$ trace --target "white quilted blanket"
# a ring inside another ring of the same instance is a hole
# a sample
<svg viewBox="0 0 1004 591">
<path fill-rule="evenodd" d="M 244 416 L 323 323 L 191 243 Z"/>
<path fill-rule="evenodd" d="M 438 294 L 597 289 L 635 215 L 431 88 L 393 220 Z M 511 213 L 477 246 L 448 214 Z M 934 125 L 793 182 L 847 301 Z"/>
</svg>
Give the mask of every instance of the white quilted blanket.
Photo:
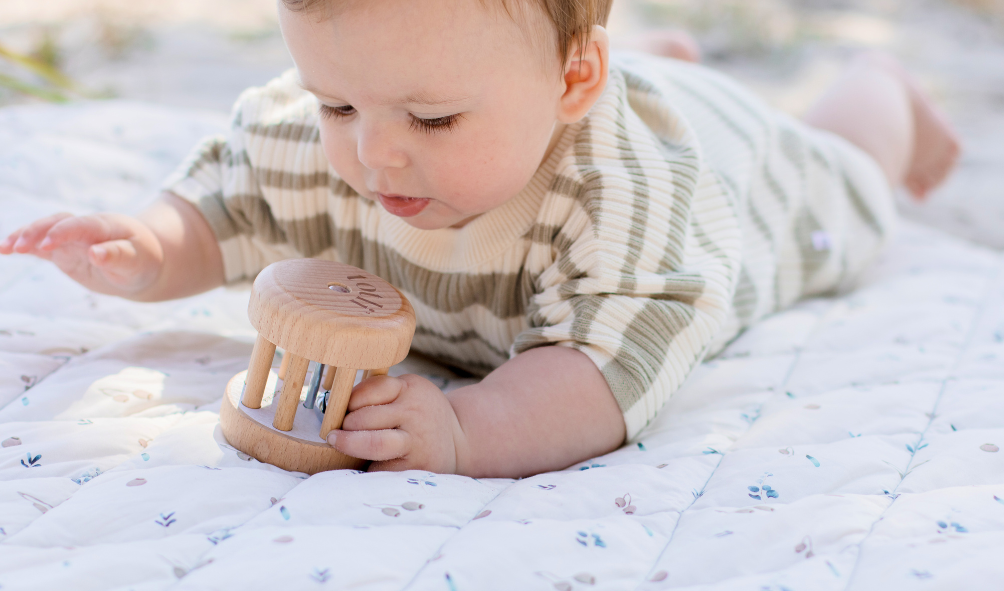
<svg viewBox="0 0 1004 591">
<path fill-rule="evenodd" d="M 0 590 L 133 589 L 587 590 L 713 589 L 717 590 L 1004 589 L 1004 310 L 1004 256 L 909 224 L 892 247 L 849 296 L 808 301 L 768 319 L 700 368 L 636 443 L 567 470 L 520 480 L 483 480 L 427 473 L 326 472 L 309 478 L 258 463 L 228 446 L 220 434 L 217 411 L 226 381 L 247 366 L 253 332 L 245 319 L 247 293 L 221 290 L 179 302 L 144 305 L 88 294 L 46 263 L 23 257 L 0 257 Z M 126 103 L 0 110 L 0 232 L 58 209 L 136 211 L 196 138 L 225 124 L 223 118 Z"/>
</svg>

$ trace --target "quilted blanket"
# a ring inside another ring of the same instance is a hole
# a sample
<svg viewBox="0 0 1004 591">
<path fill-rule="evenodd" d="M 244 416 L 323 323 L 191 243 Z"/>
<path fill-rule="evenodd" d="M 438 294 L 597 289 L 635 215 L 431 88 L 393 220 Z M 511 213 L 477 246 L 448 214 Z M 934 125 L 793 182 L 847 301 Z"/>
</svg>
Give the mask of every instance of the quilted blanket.
<svg viewBox="0 0 1004 591">
<path fill-rule="evenodd" d="M 1000 589 L 1004 582 L 1004 256 L 929 229 L 905 223 L 897 239 L 852 293 L 801 303 L 758 324 L 698 369 L 638 439 L 612 453 L 560 471 L 515 481 L 415 472 L 392 473 L 328 472 L 309 477 L 262 464 L 228 445 L 219 428 L 218 410 L 226 381 L 247 366 L 254 333 L 246 319 L 247 291 L 219 290 L 175 303 L 139 304 L 88 293 L 44 262 L 24 257 L 0 257 L 0 590 L 364 589 L 369 590 L 727 590 Z M 225 117 L 127 103 L 0 109 L 0 233 L 51 211 L 138 210 L 198 136 L 222 129 Z M 447 388 L 463 384 L 438 367 L 409 360 L 394 370 L 426 372 Z"/>
</svg>

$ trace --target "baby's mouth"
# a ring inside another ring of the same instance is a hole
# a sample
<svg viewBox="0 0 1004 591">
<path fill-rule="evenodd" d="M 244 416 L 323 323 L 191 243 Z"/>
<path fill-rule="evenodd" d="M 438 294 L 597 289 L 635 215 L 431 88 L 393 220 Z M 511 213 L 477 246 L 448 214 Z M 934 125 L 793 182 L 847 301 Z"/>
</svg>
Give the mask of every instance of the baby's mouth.
<svg viewBox="0 0 1004 591">
<path fill-rule="evenodd" d="M 411 217 L 420 214 L 432 200 L 428 198 L 421 198 L 396 195 L 388 195 L 377 193 L 377 196 L 384 209 L 393 215 L 400 217 Z"/>
</svg>

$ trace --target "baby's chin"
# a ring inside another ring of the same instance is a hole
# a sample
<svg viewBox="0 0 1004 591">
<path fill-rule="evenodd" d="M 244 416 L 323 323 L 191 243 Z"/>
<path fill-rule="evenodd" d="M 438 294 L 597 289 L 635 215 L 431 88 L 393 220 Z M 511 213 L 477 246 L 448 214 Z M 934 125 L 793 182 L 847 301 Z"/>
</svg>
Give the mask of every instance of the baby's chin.
<svg viewBox="0 0 1004 591">
<path fill-rule="evenodd" d="M 426 215 L 424 213 L 410 217 L 400 217 L 404 222 L 411 226 L 421 230 L 439 230 L 447 228 L 451 228 L 458 229 L 463 227 L 479 216 L 481 214 L 472 215 L 467 217 L 459 216 L 446 216 Z"/>
</svg>

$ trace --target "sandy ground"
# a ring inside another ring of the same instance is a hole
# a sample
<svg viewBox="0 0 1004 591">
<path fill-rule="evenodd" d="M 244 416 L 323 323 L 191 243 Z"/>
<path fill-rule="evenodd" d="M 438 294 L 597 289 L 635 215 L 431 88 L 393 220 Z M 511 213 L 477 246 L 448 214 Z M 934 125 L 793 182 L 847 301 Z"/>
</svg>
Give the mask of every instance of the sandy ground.
<svg viewBox="0 0 1004 591">
<path fill-rule="evenodd" d="M 884 48 L 900 56 L 955 120 L 966 144 L 959 172 L 923 205 L 901 199 L 903 213 L 996 248 L 1004 248 L 1004 0 L 616 0 L 609 28 L 616 39 L 653 27 L 671 26 L 689 29 L 700 40 L 707 63 L 744 81 L 777 107 L 799 115 L 835 76 L 851 54 L 864 48 Z M 46 55 L 89 92 L 195 109 L 228 110 L 242 89 L 262 83 L 292 65 L 276 26 L 274 0 L 45 0 L 0 0 L 0 44 L 21 52 Z M 0 106 L 38 100 L 0 86 Z M 36 83 L 24 70 L 0 59 L 0 74 Z"/>
</svg>

